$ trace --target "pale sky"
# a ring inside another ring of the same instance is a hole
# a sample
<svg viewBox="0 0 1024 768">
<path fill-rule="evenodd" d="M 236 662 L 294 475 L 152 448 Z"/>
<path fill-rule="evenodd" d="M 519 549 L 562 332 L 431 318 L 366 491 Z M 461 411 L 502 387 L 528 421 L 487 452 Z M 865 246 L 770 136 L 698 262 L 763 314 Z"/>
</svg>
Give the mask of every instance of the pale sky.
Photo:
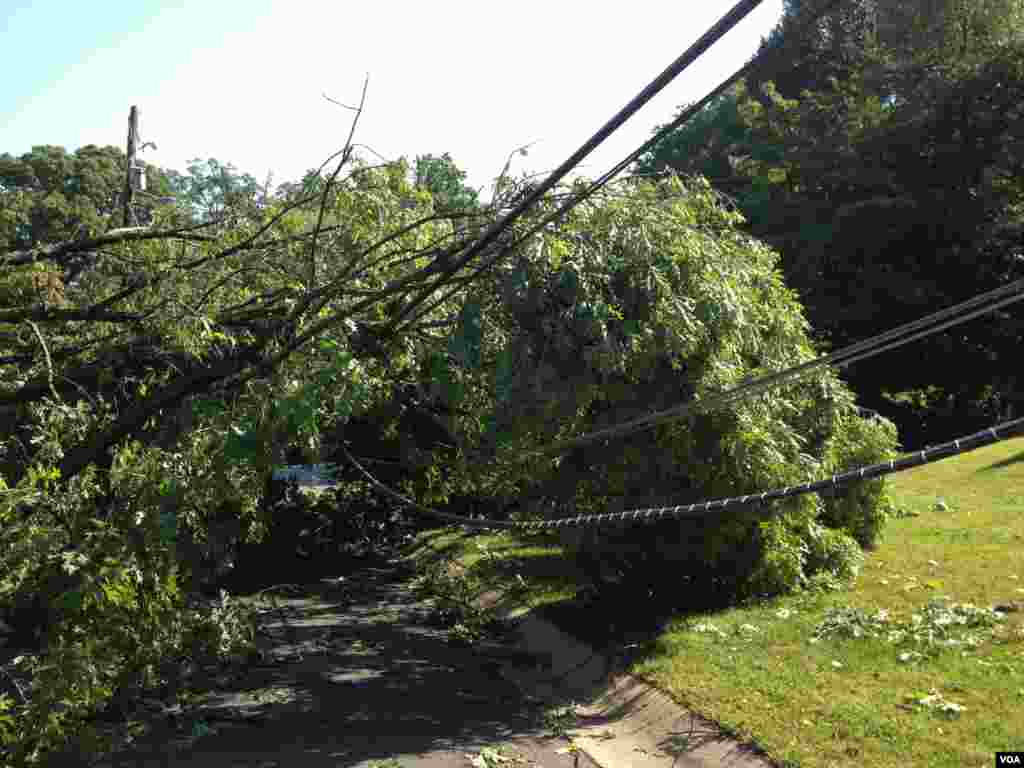
<svg viewBox="0 0 1024 768">
<path fill-rule="evenodd" d="M 370 75 L 366 103 L 355 139 L 389 159 L 448 151 L 485 199 L 511 151 L 533 141 L 528 157 L 515 157 L 511 172 L 546 172 L 560 164 L 732 6 L 735 0 L 605 3 L 572 0 L 420 3 L 389 0 L 314 2 L 310 0 L 237 0 L 98 2 L 0 0 L 0 150 L 17 156 L 40 144 L 62 145 L 70 152 L 85 144 L 125 146 L 129 107 L 139 106 L 141 139 L 157 144 L 139 155 L 147 162 L 184 172 L 189 159 L 213 157 L 263 181 L 270 170 L 276 182 L 295 180 L 343 146 L 353 114 L 325 100 L 321 93 L 346 104 L 357 104 L 365 75 Z M 680 104 L 697 100 L 745 62 L 781 15 L 781 0 L 766 0 L 588 158 L 580 173 L 595 178 L 650 137 L 653 126 L 669 121 Z"/>
</svg>

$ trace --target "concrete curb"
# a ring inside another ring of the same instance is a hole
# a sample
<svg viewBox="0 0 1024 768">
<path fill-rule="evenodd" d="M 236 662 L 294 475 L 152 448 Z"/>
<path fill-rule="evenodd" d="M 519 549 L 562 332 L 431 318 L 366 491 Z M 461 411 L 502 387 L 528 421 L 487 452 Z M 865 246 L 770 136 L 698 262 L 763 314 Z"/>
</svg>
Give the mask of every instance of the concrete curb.
<svg viewBox="0 0 1024 768">
<path fill-rule="evenodd" d="M 520 648 L 535 658 L 550 660 L 549 669 L 530 668 L 515 664 L 505 664 L 501 673 L 527 694 L 543 700 L 552 700 L 559 694 L 577 701 L 578 725 L 567 731 L 574 743 L 602 768 L 709 768 L 713 766 L 732 766 L 736 768 L 775 768 L 774 764 L 751 745 L 742 743 L 722 732 L 717 725 L 695 715 L 679 705 L 665 692 L 630 674 L 614 672 L 607 658 L 523 608 L 509 610 L 501 608 L 495 592 L 478 597 L 478 605 L 495 607 L 498 616 L 513 623 Z"/>
</svg>

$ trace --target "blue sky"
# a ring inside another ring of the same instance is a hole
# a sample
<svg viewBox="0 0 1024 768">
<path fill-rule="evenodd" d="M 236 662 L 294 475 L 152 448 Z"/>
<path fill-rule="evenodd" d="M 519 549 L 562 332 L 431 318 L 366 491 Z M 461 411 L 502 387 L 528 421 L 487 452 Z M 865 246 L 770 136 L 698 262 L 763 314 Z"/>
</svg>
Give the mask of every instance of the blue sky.
<svg viewBox="0 0 1024 768">
<path fill-rule="evenodd" d="M 355 139 L 388 159 L 449 151 L 484 197 L 513 149 L 535 141 L 527 156 L 514 159 L 513 172 L 544 172 L 555 168 L 733 5 L 734 0 L 612 3 L 520 0 L 516 2 L 331 2 L 250 0 L 97 2 L 0 0 L 0 151 L 20 155 L 36 144 L 56 144 L 73 151 L 84 144 L 124 146 L 130 105 L 139 106 L 141 138 L 158 146 L 139 155 L 148 162 L 183 171 L 191 157 L 214 157 L 262 180 L 272 171 L 276 182 L 296 179 L 344 145 L 352 114 L 328 102 L 322 94 L 347 104 L 357 104 L 365 75 L 370 74 L 366 105 Z M 746 61 L 781 15 L 781 0 L 767 0 L 589 157 L 580 173 L 595 178 L 648 138 L 654 125 L 668 121 L 678 105 L 698 99 Z"/>
</svg>

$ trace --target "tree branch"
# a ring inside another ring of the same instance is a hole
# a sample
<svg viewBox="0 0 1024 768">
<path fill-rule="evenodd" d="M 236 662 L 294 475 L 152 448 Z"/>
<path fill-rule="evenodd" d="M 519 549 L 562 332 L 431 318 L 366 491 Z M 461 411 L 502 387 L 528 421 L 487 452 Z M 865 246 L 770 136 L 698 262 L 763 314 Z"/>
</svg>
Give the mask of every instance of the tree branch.
<svg viewBox="0 0 1024 768">
<path fill-rule="evenodd" d="M 102 433 L 95 434 L 85 442 L 68 451 L 59 466 L 61 480 L 66 480 L 74 477 L 111 447 L 140 431 L 149 419 L 162 410 L 174 407 L 189 396 L 206 390 L 214 384 L 257 364 L 257 360 L 262 356 L 263 343 L 242 351 L 231 358 L 206 367 L 174 382 L 160 390 L 153 396 L 122 411 L 113 425 Z"/>
<path fill-rule="evenodd" d="M 0 322 L 9 323 L 17 323 L 30 320 L 38 322 L 95 321 L 118 323 L 130 323 L 142 321 L 143 316 L 129 313 L 109 313 L 101 311 L 102 307 L 95 306 L 85 310 L 38 307 L 22 310 L 8 310 L 0 311 Z"/>
<path fill-rule="evenodd" d="M 368 74 L 364 81 L 360 103 L 352 122 L 349 135 L 342 151 L 342 157 L 334 171 L 324 186 L 317 217 L 313 232 L 308 259 L 308 282 L 311 287 L 316 285 L 316 275 L 315 262 L 317 243 L 322 225 L 328 195 L 335 180 L 343 167 L 350 158 L 352 150 L 352 140 L 360 117 L 364 108 L 366 93 L 368 86 Z"/>
<path fill-rule="evenodd" d="M 67 255 L 95 250 L 107 245 L 123 242 L 170 238 L 203 241 L 215 241 L 216 237 L 191 233 L 192 230 L 209 224 L 201 224 L 177 229 L 154 231 L 131 228 L 124 230 L 115 230 L 111 233 L 92 238 L 43 246 L 32 249 L 8 252 L 0 260 L 0 266 L 5 267 L 25 265 L 45 260 L 50 260 L 60 263 L 60 259 Z"/>
</svg>

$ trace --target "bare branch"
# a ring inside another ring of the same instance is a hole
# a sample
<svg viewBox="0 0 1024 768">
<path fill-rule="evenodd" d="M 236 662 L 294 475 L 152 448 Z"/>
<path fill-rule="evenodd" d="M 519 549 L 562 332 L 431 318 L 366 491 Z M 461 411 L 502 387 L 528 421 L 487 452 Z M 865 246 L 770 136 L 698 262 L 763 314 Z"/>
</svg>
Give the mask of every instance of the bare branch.
<svg viewBox="0 0 1024 768">
<path fill-rule="evenodd" d="M 384 162 L 385 166 L 391 165 L 396 161 L 390 160 L 379 153 L 371 147 L 365 144 L 360 143 L 356 143 L 351 146 L 356 147 L 360 147 L 366 149 Z"/>
<path fill-rule="evenodd" d="M 49 388 L 55 400 L 59 402 L 61 400 L 54 386 L 54 380 L 53 363 L 50 355 L 49 350 L 37 325 L 31 320 L 24 321 L 32 328 L 45 356 L 47 367 L 47 371 Z"/>
<path fill-rule="evenodd" d="M 29 264 L 44 260 L 59 261 L 63 256 L 95 250 L 107 245 L 123 242 L 168 238 L 202 241 L 215 241 L 215 237 L 206 235 L 196 234 L 190 231 L 209 224 L 202 224 L 168 230 L 152 230 L 133 228 L 115 230 L 116 234 L 109 233 L 93 238 L 38 247 L 33 249 L 8 252 L 0 261 L 0 266 L 5 267 Z"/>
<path fill-rule="evenodd" d="M 350 132 L 343 150 L 341 159 L 331 176 L 324 186 L 316 222 L 313 232 L 308 260 L 309 269 L 308 282 L 311 287 L 316 285 L 316 272 L 315 261 L 317 242 L 322 225 L 327 199 L 334 182 L 342 168 L 351 156 L 352 142 L 356 128 L 364 107 L 366 94 L 368 86 L 368 74 L 365 79 L 359 106 L 350 128 Z"/>
<path fill-rule="evenodd" d="M 498 197 L 498 191 L 510 168 L 513 157 L 517 154 L 524 156 L 528 154 L 526 150 L 539 142 L 533 141 L 526 145 L 516 148 L 509 155 L 503 169 L 495 181 L 492 194 L 492 199 Z"/>
<path fill-rule="evenodd" d="M 57 362 L 62 362 L 85 352 L 98 345 L 106 343 L 113 343 L 126 337 L 127 333 L 122 327 L 110 333 L 96 337 L 84 343 L 74 346 L 64 348 L 51 352 L 52 359 Z M 30 354 L 16 355 L 0 359 L 0 364 L 16 364 L 31 363 L 35 360 L 35 356 Z"/>
<path fill-rule="evenodd" d="M 322 92 L 322 96 L 327 100 L 336 105 L 344 108 L 349 110 L 358 112 L 360 108 L 347 105 L 341 103 L 333 99 Z"/>
<path fill-rule="evenodd" d="M 198 312 L 198 308 L 211 298 L 214 293 L 228 283 L 235 279 L 240 275 L 259 271 L 254 267 L 241 267 L 224 276 L 207 289 L 199 298 L 195 308 L 191 311 Z"/>
<path fill-rule="evenodd" d="M 294 294 L 293 289 L 286 287 L 266 291 L 236 306 L 223 310 L 222 315 L 226 315 L 243 309 L 262 300 L 266 300 L 261 309 L 267 310 L 287 296 Z"/>
<path fill-rule="evenodd" d="M 326 303 L 325 298 L 330 293 L 336 290 L 350 280 L 353 272 L 359 264 L 361 260 L 376 250 L 430 221 L 446 218 L 440 215 L 432 215 L 420 219 L 382 238 L 359 254 L 351 258 L 345 269 L 322 288 L 312 290 L 293 312 L 293 316 L 297 317 L 308 311 L 311 306 L 317 304 L 314 314 Z M 377 260 L 364 265 L 363 269 L 368 270 L 372 269 L 387 259 L 393 257 L 394 253 L 386 253 Z"/>
<path fill-rule="evenodd" d="M 103 432 L 92 435 L 90 439 L 66 452 L 59 466 L 61 479 L 68 479 L 75 476 L 109 448 L 143 428 L 147 421 L 163 409 L 172 408 L 189 396 L 206 390 L 213 385 L 247 368 L 258 365 L 265 342 L 243 350 L 239 354 L 205 367 L 164 387 L 143 401 L 121 411 L 113 425 Z"/>
<path fill-rule="evenodd" d="M 220 252 L 179 266 L 179 268 L 190 269 L 197 267 L 209 262 L 225 258 L 236 253 L 250 248 L 255 240 L 291 211 L 319 197 L 315 194 L 304 198 L 300 198 L 287 204 L 274 216 L 249 237 L 239 243 Z"/>
<path fill-rule="evenodd" d="M 95 306 L 86 310 L 39 307 L 23 310 L 10 310 L 0 311 L 0 322 L 8 323 L 31 322 L 100 321 L 104 322 L 127 323 L 137 322 L 143 319 L 142 315 L 126 313 L 111 313 L 103 312 L 101 307 Z"/>
<path fill-rule="evenodd" d="M 491 268 L 507 254 L 512 252 L 519 243 L 514 243 L 508 246 L 498 243 L 494 251 L 490 255 L 486 252 L 482 253 L 483 258 L 479 266 L 469 275 L 459 281 L 451 281 L 452 289 L 448 291 L 407 320 L 404 326 L 399 326 L 396 322 L 393 327 L 393 332 L 397 334 L 401 330 L 407 328 L 419 319 L 450 298 L 463 287 L 467 286 L 475 280 L 487 269 Z M 430 294 L 421 290 L 420 297 L 424 298 Z M 411 305 L 406 309 L 406 314 L 415 306 Z M 443 283 L 443 277 L 438 283 Z"/>
</svg>

